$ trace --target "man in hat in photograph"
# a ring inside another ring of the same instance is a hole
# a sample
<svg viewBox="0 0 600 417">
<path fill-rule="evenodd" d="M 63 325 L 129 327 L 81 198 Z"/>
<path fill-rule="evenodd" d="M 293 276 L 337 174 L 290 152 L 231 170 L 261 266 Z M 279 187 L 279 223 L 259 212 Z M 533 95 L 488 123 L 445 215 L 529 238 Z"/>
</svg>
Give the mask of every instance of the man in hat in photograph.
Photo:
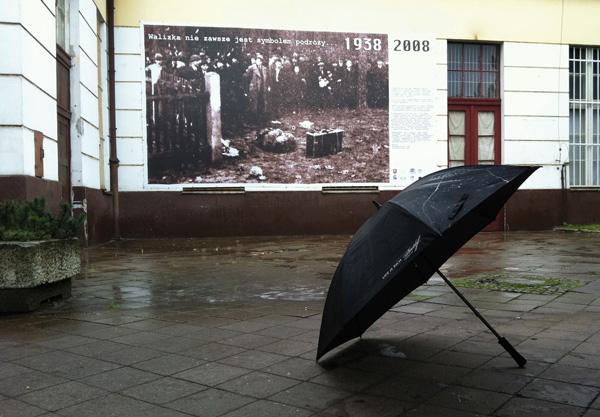
<svg viewBox="0 0 600 417">
<path fill-rule="evenodd" d="M 263 63 L 263 56 L 257 53 L 254 60 L 254 63 L 249 66 L 246 71 L 245 74 L 248 84 L 249 113 L 251 116 L 251 121 L 255 123 L 258 129 L 266 119 L 268 82 L 268 72 L 267 68 Z"/>
</svg>

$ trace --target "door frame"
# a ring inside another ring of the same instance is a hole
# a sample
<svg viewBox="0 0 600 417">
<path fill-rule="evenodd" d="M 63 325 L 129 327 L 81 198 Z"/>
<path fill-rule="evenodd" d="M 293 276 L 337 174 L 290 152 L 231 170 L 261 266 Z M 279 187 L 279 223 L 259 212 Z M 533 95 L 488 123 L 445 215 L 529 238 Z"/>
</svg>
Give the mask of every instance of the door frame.
<svg viewBox="0 0 600 417">
<path fill-rule="evenodd" d="M 66 178 L 61 178 L 61 151 L 57 148 L 58 166 L 59 174 L 58 180 L 60 188 L 60 192 L 61 200 L 71 203 L 72 195 L 71 166 L 71 141 L 70 124 L 71 120 L 70 103 L 70 76 L 71 58 L 57 43 L 56 50 L 57 91 L 57 147 L 65 146 L 67 168 L 66 173 Z M 61 121 L 68 127 L 66 131 L 66 137 L 61 141 L 59 134 L 59 130 Z M 66 72 L 68 82 L 61 82 L 60 71 Z M 64 192 L 68 189 L 68 193 Z"/>
<path fill-rule="evenodd" d="M 501 104 L 500 99 L 480 99 L 448 98 L 448 113 L 451 111 L 464 111 L 466 116 L 465 123 L 465 165 L 477 165 L 478 157 L 477 139 L 478 135 L 477 129 L 477 112 L 484 111 L 494 112 L 494 164 L 501 164 L 502 159 L 501 122 Z M 446 139 L 448 142 L 450 134 L 447 122 L 447 135 Z M 449 148 L 447 145 L 447 161 L 450 161 Z"/>
</svg>

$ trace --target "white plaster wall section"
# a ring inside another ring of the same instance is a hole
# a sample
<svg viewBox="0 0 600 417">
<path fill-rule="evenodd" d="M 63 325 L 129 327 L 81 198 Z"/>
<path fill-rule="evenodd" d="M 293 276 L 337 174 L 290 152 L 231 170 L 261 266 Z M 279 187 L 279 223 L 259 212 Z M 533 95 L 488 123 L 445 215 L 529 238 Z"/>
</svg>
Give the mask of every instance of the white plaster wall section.
<svg viewBox="0 0 600 417">
<path fill-rule="evenodd" d="M 81 141 L 81 151 L 82 155 L 86 155 L 91 158 L 95 159 L 99 159 L 99 145 L 98 147 L 99 139 L 98 141 L 99 133 L 98 128 L 90 124 L 82 119 L 84 125 L 80 139 Z"/>
<path fill-rule="evenodd" d="M 140 165 L 119 165 L 119 190 L 126 191 L 140 191 L 144 189 L 145 177 L 145 173 L 144 166 Z"/>
<path fill-rule="evenodd" d="M 115 90 L 116 110 L 142 110 L 142 82 L 120 82 L 115 84 Z"/>
<path fill-rule="evenodd" d="M 117 138 L 117 148 L 119 152 L 119 160 L 122 165 L 135 165 L 140 166 L 145 164 L 144 142 L 143 138 Z"/>
<path fill-rule="evenodd" d="M 115 54 L 119 55 L 123 54 L 142 55 L 142 50 L 141 41 L 140 28 L 136 27 L 115 27 Z"/>
<path fill-rule="evenodd" d="M 557 142 L 550 143 L 546 141 L 507 141 L 505 144 L 505 158 L 510 164 L 525 165 L 529 164 L 534 165 L 550 165 L 557 164 L 561 155 L 559 155 L 560 151 L 560 144 Z"/>
<path fill-rule="evenodd" d="M 504 72 L 504 90 L 509 91 L 553 92 L 569 92 L 569 73 L 568 68 L 551 68 L 529 67 L 505 67 Z"/>
<path fill-rule="evenodd" d="M 140 82 L 140 74 L 142 74 L 142 62 L 139 55 L 125 54 L 115 54 L 115 73 L 116 81 L 121 82 L 133 82 L 131 81 Z"/>
<path fill-rule="evenodd" d="M 560 174 L 560 165 L 568 159 L 568 93 L 569 89 L 568 58 L 568 45 L 506 42 L 504 46 L 504 58 L 503 76 L 504 94 L 503 105 L 504 109 L 503 128 L 504 162 L 511 164 L 540 164 L 544 167 L 537 171 L 521 188 L 539 188 L 556 189 L 561 187 Z"/>
<path fill-rule="evenodd" d="M 98 35 L 101 41 L 101 49 L 100 64 L 102 72 L 102 99 L 103 107 L 101 116 L 103 121 L 103 134 L 104 144 L 103 148 L 104 154 L 104 167 L 103 171 L 104 177 L 104 185 L 105 189 L 110 189 L 110 150 L 109 137 L 110 133 L 109 118 L 109 104 L 108 69 L 108 56 L 107 27 L 106 23 L 102 23 L 100 29 L 101 31 Z"/>
<path fill-rule="evenodd" d="M 504 93 L 505 109 L 505 115 L 510 116 L 529 116 L 552 117 L 556 117 L 564 115 L 560 109 L 568 105 L 568 93 L 548 92 L 526 92 L 528 91 L 518 92 L 512 91 Z"/>
<path fill-rule="evenodd" d="M 81 84 L 95 96 L 97 95 L 98 83 L 97 64 L 85 53 L 80 55 L 79 61 L 81 66 L 81 78 L 80 80 Z"/>
<path fill-rule="evenodd" d="M 44 178 L 49 180 L 58 181 L 58 144 L 56 141 L 49 139 L 45 137 L 43 141 L 44 157 L 43 161 L 44 171 Z M 35 160 L 31 162 L 35 165 Z"/>
<path fill-rule="evenodd" d="M 22 86 L 23 124 L 33 130 L 38 130 L 42 132 L 44 136 L 57 141 L 57 135 L 56 99 L 50 96 L 38 87 L 23 77 Z"/>
<path fill-rule="evenodd" d="M 82 154 L 82 185 L 89 188 L 100 189 L 99 172 L 99 163 L 98 159 L 89 156 L 85 154 Z"/>
<path fill-rule="evenodd" d="M 23 123 L 23 103 L 22 90 L 23 78 L 18 75 L 0 75 L 0 89 L 3 98 L 0 102 L 0 126 L 21 126 Z M 8 97 L 12 98 L 10 100 L 4 99 Z"/>
<path fill-rule="evenodd" d="M 20 126 L 6 127 L 0 128 L 0 175 L 34 175 L 33 166 L 25 165 L 25 160 L 30 158 L 25 158 L 25 143 L 29 142 L 31 145 L 26 148 L 33 150 L 33 133 L 27 129 Z M 27 135 L 31 137 L 26 138 Z"/>
<path fill-rule="evenodd" d="M 55 56 L 56 40 L 56 32 L 54 11 L 54 7 L 48 7 L 47 4 L 40 0 L 0 0 L 0 9 L 3 13 L 0 17 L 0 21 L 20 25 L 52 55 Z"/>
<path fill-rule="evenodd" d="M 115 67 L 116 91 L 115 96 L 116 100 L 117 150 L 120 162 L 119 171 L 119 186 L 120 190 L 137 191 L 143 190 L 146 176 L 145 160 L 146 156 L 143 130 L 145 126 L 142 106 L 143 88 L 143 68 L 140 28 L 118 27 L 115 30 Z"/>
<path fill-rule="evenodd" d="M 121 138 L 143 138 L 143 118 L 141 110 L 121 110 L 116 113 L 116 122 L 118 127 L 117 136 Z"/>
<path fill-rule="evenodd" d="M 83 88 L 81 82 L 81 50 L 79 41 L 80 37 L 79 0 L 70 0 L 70 6 L 71 18 L 69 22 L 69 33 L 71 61 L 70 75 L 71 115 L 71 129 L 70 133 L 71 141 L 71 180 L 72 186 L 83 186 L 83 167 L 81 145 L 81 137 L 84 131 L 84 123 L 81 117 L 81 89 Z"/>
<path fill-rule="evenodd" d="M 521 185 L 520 189 L 541 189 L 545 190 L 550 189 L 561 189 L 561 167 L 558 165 L 545 165 L 540 168 Z M 529 161 L 526 165 L 532 165 Z"/>
<path fill-rule="evenodd" d="M 98 130 L 99 122 L 99 116 L 98 99 L 96 95 L 98 90 L 97 84 L 96 87 L 95 92 L 89 91 L 86 87 L 82 85 L 81 92 L 81 118 L 93 126 Z M 97 74 L 96 79 L 97 81 Z"/>
<path fill-rule="evenodd" d="M 521 140 L 519 141 L 535 140 L 553 142 L 558 141 L 562 138 L 567 138 L 569 134 L 569 116 L 549 117 L 525 116 L 514 115 L 504 117 L 505 125 L 503 132 L 504 139 L 507 141 Z"/>
<path fill-rule="evenodd" d="M 569 45 L 531 43 L 505 42 L 503 45 L 503 59 L 505 67 L 549 68 L 568 68 Z"/>
</svg>

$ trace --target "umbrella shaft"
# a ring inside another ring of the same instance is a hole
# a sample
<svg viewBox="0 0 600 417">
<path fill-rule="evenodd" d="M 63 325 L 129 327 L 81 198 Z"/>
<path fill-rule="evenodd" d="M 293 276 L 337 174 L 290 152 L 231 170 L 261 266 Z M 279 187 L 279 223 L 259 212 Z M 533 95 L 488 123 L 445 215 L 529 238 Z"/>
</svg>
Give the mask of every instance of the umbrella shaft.
<svg viewBox="0 0 600 417">
<path fill-rule="evenodd" d="M 451 282 L 438 268 L 437 273 L 454 292 L 471 310 L 490 331 L 500 340 L 502 337 L 487 321 L 476 309 L 462 294 Z"/>
</svg>

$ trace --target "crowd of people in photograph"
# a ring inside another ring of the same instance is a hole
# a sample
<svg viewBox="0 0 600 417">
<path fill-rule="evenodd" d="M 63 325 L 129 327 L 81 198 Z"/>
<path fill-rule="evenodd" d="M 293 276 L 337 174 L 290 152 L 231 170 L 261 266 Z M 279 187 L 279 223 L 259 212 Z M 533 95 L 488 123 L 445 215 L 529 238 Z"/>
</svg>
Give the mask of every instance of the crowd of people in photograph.
<svg viewBox="0 0 600 417">
<path fill-rule="evenodd" d="M 214 72 L 220 75 L 221 109 L 224 128 L 248 121 L 259 124 L 268 118 L 277 117 L 284 112 L 300 110 L 304 108 L 331 109 L 356 109 L 358 105 L 359 69 L 356 61 L 348 57 L 328 58 L 316 55 L 311 57 L 294 52 L 290 54 L 278 54 L 246 53 L 233 49 L 226 52 L 219 51 L 208 53 L 202 50 L 192 53 L 179 52 L 175 46 L 171 45 L 147 52 L 147 67 L 148 94 L 186 94 L 204 90 L 204 80 L 207 73 Z M 380 57 L 368 63 L 369 67 L 364 78 L 367 104 L 370 108 L 388 108 L 388 76 L 387 63 Z"/>
</svg>

